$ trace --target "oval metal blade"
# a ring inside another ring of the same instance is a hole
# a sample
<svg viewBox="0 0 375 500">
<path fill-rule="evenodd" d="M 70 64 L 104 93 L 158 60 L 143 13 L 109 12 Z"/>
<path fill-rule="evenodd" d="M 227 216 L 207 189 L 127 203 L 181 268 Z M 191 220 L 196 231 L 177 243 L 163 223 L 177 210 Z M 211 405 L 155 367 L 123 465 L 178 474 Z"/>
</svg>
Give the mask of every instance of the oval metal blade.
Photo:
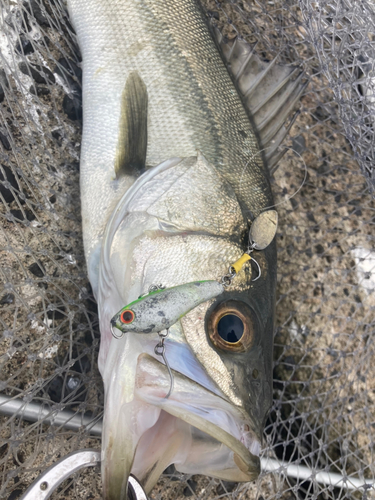
<svg viewBox="0 0 375 500">
<path fill-rule="evenodd" d="M 250 237 L 250 242 L 252 243 L 252 247 L 257 250 L 262 250 L 266 248 L 272 241 L 275 236 L 277 230 L 278 216 L 277 212 L 274 210 L 268 210 L 268 211 L 261 213 L 253 222 L 251 226 L 249 235 Z"/>
</svg>

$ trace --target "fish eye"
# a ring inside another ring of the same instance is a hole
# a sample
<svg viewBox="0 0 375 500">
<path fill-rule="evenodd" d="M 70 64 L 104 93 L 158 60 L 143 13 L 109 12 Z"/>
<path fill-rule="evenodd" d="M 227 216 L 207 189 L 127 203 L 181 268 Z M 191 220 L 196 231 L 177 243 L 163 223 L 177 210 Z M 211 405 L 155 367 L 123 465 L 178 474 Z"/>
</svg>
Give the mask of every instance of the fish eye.
<svg viewBox="0 0 375 500">
<path fill-rule="evenodd" d="M 129 324 L 132 323 L 135 318 L 135 315 L 133 311 L 127 309 L 123 311 L 122 312 L 120 316 L 120 321 L 125 324 Z"/>
<path fill-rule="evenodd" d="M 242 338 L 244 329 L 244 325 L 242 319 L 238 316 L 234 314 L 225 314 L 219 321 L 217 325 L 217 331 L 219 336 L 225 341 L 229 343 L 236 343 Z"/>
<path fill-rule="evenodd" d="M 219 349 L 232 352 L 245 352 L 254 345 L 255 339 L 255 327 L 256 321 L 254 313 L 250 307 L 243 302 L 235 300 L 231 300 L 220 303 L 209 312 L 208 323 L 208 331 L 211 342 Z"/>
</svg>

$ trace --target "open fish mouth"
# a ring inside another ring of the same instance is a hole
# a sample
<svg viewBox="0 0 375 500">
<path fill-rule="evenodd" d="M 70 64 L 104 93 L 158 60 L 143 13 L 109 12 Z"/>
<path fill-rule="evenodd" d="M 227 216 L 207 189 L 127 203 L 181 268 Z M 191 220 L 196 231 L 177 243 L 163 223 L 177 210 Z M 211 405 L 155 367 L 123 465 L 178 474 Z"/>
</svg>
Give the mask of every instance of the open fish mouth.
<svg viewBox="0 0 375 500">
<path fill-rule="evenodd" d="M 261 438 L 250 418 L 242 408 L 234 406 L 210 380 L 201 367 L 193 365 L 193 355 L 187 354 L 181 362 L 181 372 L 188 372 L 190 377 L 173 368 L 174 387 L 170 396 L 166 398 L 170 388 L 170 378 L 166 366 L 152 355 L 152 346 L 147 348 L 141 338 L 140 343 L 147 352 L 141 352 L 133 360 L 135 370 L 131 382 L 133 386 L 133 398 L 126 399 L 126 393 L 130 386 L 128 377 L 122 391 L 107 392 L 103 442 L 104 484 L 107 498 L 121 498 L 126 488 L 127 475 L 132 473 L 141 481 L 146 492 L 150 492 L 165 468 L 173 463 L 179 472 L 202 474 L 233 482 L 251 481 L 258 477 L 260 470 L 259 454 L 261 446 Z M 139 341 L 139 335 L 130 334 L 124 342 L 131 344 L 132 352 Z M 168 343 L 169 353 L 174 355 L 188 349 L 180 344 L 174 352 L 173 341 Z M 132 419 L 124 426 L 123 418 Z M 172 367 L 178 366 L 178 361 L 171 362 Z M 191 378 L 194 370 L 195 377 L 200 383 Z M 126 426 L 127 436 L 122 434 Z"/>
<path fill-rule="evenodd" d="M 259 453 L 260 449 L 260 441 L 250 429 L 249 421 L 241 413 L 222 397 L 217 395 L 180 373 L 174 372 L 174 389 L 170 397 L 166 398 L 169 387 L 169 378 L 165 366 L 147 354 L 141 354 L 138 359 L 135 396 L 142 401 L 161 409 L 161 415 L 154 429 L 150 432 L 157 436 L 158 441 L 162 441 L 164 435 L 159 435 L 158 423 L 163 420 L 162 412 L 169 413 L 168 423 L 174 417 L 181 420 L 181 423 L 174 422 L 177 430 L 179 426 L 182 431 L 189 435 L 190 446 L 184 449 L 179 461 L 173 461 L 180 472 L 191 472 L 204 469 L 204 473 L 211 476 L 233 481 L 249 481 L 254 479 L 259 475 L 260 469 Z M 134 463 L 134 472 L 140 476 L 141 472 Z M 146 433 L 144 437 L 145 444 L 150 442 Z M 202 454 L 202 444 L 206 448 Z M 149 448 L 144 449 L 148 452 Z"/>
</svg>

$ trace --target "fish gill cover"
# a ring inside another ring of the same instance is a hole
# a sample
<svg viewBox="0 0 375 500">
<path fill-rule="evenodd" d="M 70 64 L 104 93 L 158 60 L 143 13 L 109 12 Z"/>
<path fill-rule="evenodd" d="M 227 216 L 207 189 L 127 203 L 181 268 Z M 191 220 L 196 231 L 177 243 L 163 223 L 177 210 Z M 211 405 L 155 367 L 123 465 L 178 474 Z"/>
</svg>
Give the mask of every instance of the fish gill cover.
<svg viewBox="0 0 375 500">
<path fill-rule="evenodd" d="M 311 81 L 301 100 L 300 114 L 293 125 L 287 145 L 290 149 L 271 178 L 279 212 L 277 318 L 275 337 L 273 405 L 266 426 L 262 458 L 278 459 L 280 464 L 274 472 L 263 472 L 255 483 L 234 484 L 203 477 L 178 474 L 170 466 L 151 493 L 151 498 L 240 499 L 301 499 L 372 498 L 374 490 L 322 484 L 318 472 L 327 471 L 364 480 L 374 480 L 375 390 L 375 269 L 374 152 L 374 104 L 375 16 L 372 1 L 229 1 L 202 0 L 203 9 L 229 41 L 239 36 L 249 42 L 258 42 L 257 54 L 265 59 L 302 65 Z M 102 418 L 103 388 L 97 365 L 99 334 L 96 306 L 87 276 L 82 245 L 79 188 L 79 162 L 82 121 L 80 53 L 62 0 L 0 1 L 0 210 L 1 217 L 0 256 L 0 361 L 0 436 L 1 499 L 17 500 L 34 479 L 61 456 L 83 448 L 100 448 L 100 437 L 89 430 Z M 92 499 L 101 497 L 100 472 L 91 467 L 63 482 L 51 498 Z M 309 467 L 307 477 L 298 479 L 287 476 L 287 464 Z M 70 427 L 58 417 L 61 410 L 69 410 Z M 291 199 L 305 177 L 304 165 L 294 151 L 306 162 L 307 177 L 302 189 Z M 38 403 L 33 418 L 30 414 L 30 403 Z"/>
</svg>

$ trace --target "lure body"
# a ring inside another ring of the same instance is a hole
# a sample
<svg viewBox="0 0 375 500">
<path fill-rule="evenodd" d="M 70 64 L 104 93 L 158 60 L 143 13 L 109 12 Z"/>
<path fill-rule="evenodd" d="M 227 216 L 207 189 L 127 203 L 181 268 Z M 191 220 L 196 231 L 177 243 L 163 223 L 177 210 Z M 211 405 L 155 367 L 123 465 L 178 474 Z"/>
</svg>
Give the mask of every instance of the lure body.
<svg viewBox="0 0 375 500">
<path fill-rule="evenodd" d="M 169 328 L 179 320 L 183 316 L 200 304 L 209 300 L 223 293 L 224 289 L 223 285 L 216 281 L 198 281 L 162 290 L 158 290 L 150 293 L 129 304 L 118 313 L 114 317 L 111 321 L 112 325 L 123 333 L 127 332 L 131 332 L 147 334 L 152 333 L 158 333 Z"/>
</svg>

